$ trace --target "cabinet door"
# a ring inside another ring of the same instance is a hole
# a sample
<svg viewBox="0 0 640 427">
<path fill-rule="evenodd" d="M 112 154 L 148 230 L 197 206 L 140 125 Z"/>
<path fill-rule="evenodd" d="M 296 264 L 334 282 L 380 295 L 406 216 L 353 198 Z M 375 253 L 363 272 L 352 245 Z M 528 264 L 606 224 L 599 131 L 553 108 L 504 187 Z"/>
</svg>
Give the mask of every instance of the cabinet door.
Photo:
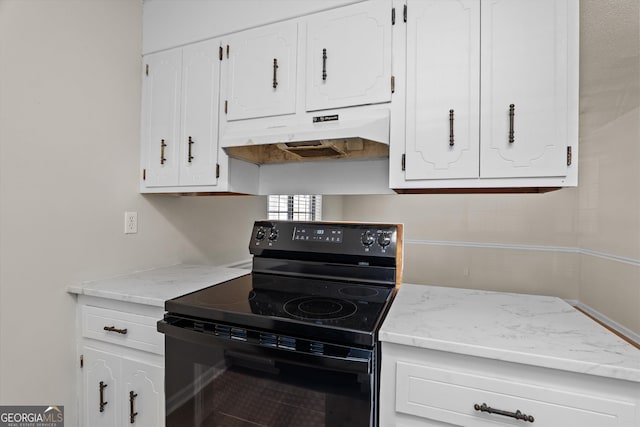
<svg viewBox="0 0 640 427">
<path fill-rule="evenodd" d="M 406 179 L 478 178 L 479 173 L 479 100 L 480 44 L 479 40 L 480 6 L 476 0 L 421 0 L 408 2 L 407 43 L 407 71 Z"/>
<path fill-rule="evenodd" d="M 306 92 L 306 110 L 310 111 L 357 105 L 386 102 L 391 100 L 391 1 L 373 1 L 346 7 L 316 15 L 309 20 L 307 26 L 307 46 L 306 59 L 307 69 Z"/>
<path fill-rule="evenodd" d="M 122 425 L 134 424 L 135 426 L 150 427 L 155 427 L 164 425 L 164 376 L 163 368 L 127 359 L 123 359 L 122 364 L 123 399 L 126 399 L 126 407 L 123 414 L 124 418 Z"/>
<path fill-rule="evenodd" d="M 481 5 L 482 9 L 481 32 L 482 65 L 481 108 L 481 176 L 489 178 L 500 177 L 546 177 L 567 175 L 566 152 L 568 129 L 568 13 L 567 0 L 482 0 Z"/>
<path fill-rule="evenodd" d="M 224 85 L 226 85 L 226 120 L 237 120 L 295 113 L 296 68 L 298 23 L 284 22 L 238 33 L 230 37 L 226 42 L 228 46 L 228 59 L 225 63 L 226 71 Z"/>
<path fill-rule="evenodd" d="M 207 41 L 188 46 L 183 49 L 182 64 L 182 92 L 180 156 L 180 185 L 215 185 L 217 181 L 216 174 L 216 166 L 218 158 L 217 132 L 218 120 L 219 70 L 220 72 L 219 45 L 218 41 Z"/>
<path fill-rule="evenodd" d="M 147 187 L 153 187 L 177 185 L 179 180 L 179 130 L 180 108 L 181 70 L 182 50 L 172 50 L 166 52 L 149 55 L 144 58 L 145 72 L 143 78 L 143 91 L 142 112 L 143 128 L 142 133 L 143 154 L 145 161 L 146 175 L 145 182 Z"/>
<path fill-rule="evenodd" d="M 96 427 L 111 427 L 119 425 L 122 397 L 119 392 L 121 361 L 119 357 L 113 354 L 85 347 L 83 353 L 85 367 L 83 371 L 83 389 L 82 425 Z"/>
</svg>

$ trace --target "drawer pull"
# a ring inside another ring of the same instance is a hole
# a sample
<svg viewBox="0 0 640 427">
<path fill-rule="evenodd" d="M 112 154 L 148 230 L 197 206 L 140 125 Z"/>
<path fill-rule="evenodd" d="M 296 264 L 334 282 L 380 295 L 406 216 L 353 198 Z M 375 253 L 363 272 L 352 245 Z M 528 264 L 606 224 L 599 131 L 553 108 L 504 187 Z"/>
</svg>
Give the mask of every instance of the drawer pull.
<svg viewBox="0 0 640 427">
<path fill-rule="evenodd" d="M 452 148 L 454 145 L 454 110 L 450 108 L 449 115 L 450 133 L 449 144 Z"/>
<path fill-rule="evenodd" d="M 514 138 L 514 123 L 515 109 L 515 105 L 510 103 L 509 108 L 509 144 L 514 143 L 515 139 Z"/>
<path fill-rule="evenodd" d="M 110 332 L 114 332 L 125 335 L 128 331 L 127 328 L 121 329 L 115 328 L 115 326 L 104 326 L 103 330 Z"/>
<path fill-rule="evenodd" d="M 188 158 L 188 163 L 192 163 L 194 157 L 192 154 L 192 146 L 195 142 L 190 135 L 188 138 L 188 155 L 187 160 Z"/>
<path fill-rule="evenodd" d="M 99 381 L 99 400 L 100 398 L 99 405 L 99 410 L 101 413 L 104 412 L 104 408 L 107 404 L 109 402 L 104 401 L 104 388 L 108 387 L 107 386 L 103 381 Z"/>
<path fill-rule="evenodd" d="M 137 396 L 138 396 L 136 392 L 135 394 L 134 391 L 130 391 L 129 395 L 130 411 L 130 423 L 133 424 L 135 423 L 135 418 L 138 414 L 139 413 L 134 411 L 134 401 Z"/>
<path fill-rule="evenodd" d="M 323 49 L 322 62 L 323 66 L 322 67 L 322 80 L 325 81 L 327 80 L 327 48 Z"/>
<path fill-rule="evenodd" d="M 275 57 L 273 60 L 273 81 L 272 85 L 273 89 L 276 89 L 278 85 L 277 78 L 277 69 L 279 68 L 278 65 L 277 60 Z"/>
<path fill-rule="evenodd" d="M 534 423 L 534 417 L 530 415 L 525 414 L 518 410 L 514 412 L 505 411 L 489 407 L 486 403 L 481 404 L 483 405 L 474 404 L 474 410 L 482 412 L 486 412 L 490 414 L 495 414 L 509 417 L 524 421 Z"/>
<path fill-rule="evenodd" d="M 161 152 L 160 161 L 161 165 L 165 165 L 164 164 L 167 160 L 165 156 L 165 149 L 167 146 L 164 139 L 161 139 Z"/>
</svg>

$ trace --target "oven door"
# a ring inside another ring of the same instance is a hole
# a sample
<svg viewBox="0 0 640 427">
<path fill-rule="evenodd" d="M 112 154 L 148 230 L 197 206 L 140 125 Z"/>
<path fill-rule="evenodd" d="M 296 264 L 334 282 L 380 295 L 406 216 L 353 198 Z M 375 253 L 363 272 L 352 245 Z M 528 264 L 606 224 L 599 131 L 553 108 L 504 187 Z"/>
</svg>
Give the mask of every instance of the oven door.
<svg viewBox="0 0 640 427">
<path fill-rule="evenodd" d="M 337 346 L 294 339 L 273 334 L 217 324 L 210 324 L 173 318 L 168 315 L 158 325 L 158 330 L 166 334 L 165 345 L 166 427 L 236 426 L 307 427 L 359 427 L 374 426 L 376 421 L 375 351 Z"/>
</svg>

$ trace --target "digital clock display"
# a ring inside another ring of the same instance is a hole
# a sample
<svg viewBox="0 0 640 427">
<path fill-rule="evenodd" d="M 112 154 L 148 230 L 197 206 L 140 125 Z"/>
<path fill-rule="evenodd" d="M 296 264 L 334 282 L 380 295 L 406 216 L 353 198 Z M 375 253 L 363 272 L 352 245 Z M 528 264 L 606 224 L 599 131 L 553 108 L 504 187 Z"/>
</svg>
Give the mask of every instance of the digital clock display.
<svg viewBox="0 0 640 427">
<path fill-rule="evenodd" d="M 342 243 L 343 234 L 343 230 L 339 228 L 316 226 L 295 227 L 293 235 L 293 240 L 302 241 L 311 241 L 329 243 Z"/>
</svg>

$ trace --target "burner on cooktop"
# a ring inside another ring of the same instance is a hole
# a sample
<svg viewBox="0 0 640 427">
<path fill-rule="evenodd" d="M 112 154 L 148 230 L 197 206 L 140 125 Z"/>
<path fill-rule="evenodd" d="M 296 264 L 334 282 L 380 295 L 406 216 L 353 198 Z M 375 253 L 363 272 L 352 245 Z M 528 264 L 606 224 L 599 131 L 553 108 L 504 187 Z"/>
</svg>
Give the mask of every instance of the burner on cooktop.
<svg viewBox="0 0 640 427">
<path fill-rule="evenodd" d="M 356 305 L 349 301 L 339 299 L 320 297 L 308 296 L 310 297 L 301 297 L 290 300 L 284 304 L 284 308 L 285 312 L 294 317 L 303 319 L 328 320 L 342 319 L 353 315 L 357 310 Z"/>
<path fill-rule="evenodd" d="M 339 290 L 339 294 L 340 293 L 347 296 L 358 297 L 370 297 L 378 295 L 379 291 L 373 288 L 358 286 L 347 286 L 349 287 L 344 287 Z"/>
</svg>

